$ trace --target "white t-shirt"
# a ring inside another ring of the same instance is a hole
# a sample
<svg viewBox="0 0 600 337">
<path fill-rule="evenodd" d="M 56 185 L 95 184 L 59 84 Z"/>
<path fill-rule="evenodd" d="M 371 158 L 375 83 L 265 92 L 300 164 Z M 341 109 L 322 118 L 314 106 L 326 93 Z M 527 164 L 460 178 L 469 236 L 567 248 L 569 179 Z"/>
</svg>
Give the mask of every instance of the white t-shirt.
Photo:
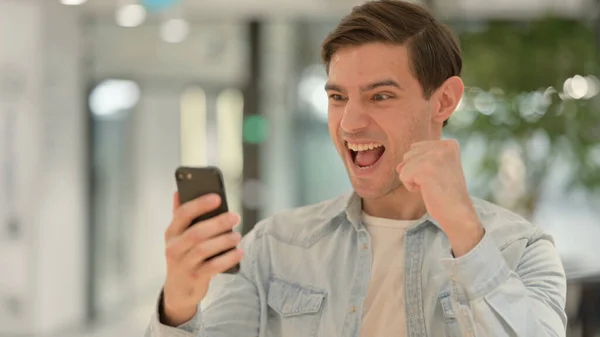
<svg viewBox="0 0 600 337">
<path fill-rule="evenodd" d="M 413 220 L 405 221 L 373 217 L 363 212 L 362 220 L 371 236 L 372 265 L 371 276 L 366 297 L 363 304 L 362 315 L 359 337 L 386 336 L 396 336 L 400 337 L 406 335 L 406 322 L 404 300 L 404 235 L 406 230 L 422 220 Z"/>
</svg>

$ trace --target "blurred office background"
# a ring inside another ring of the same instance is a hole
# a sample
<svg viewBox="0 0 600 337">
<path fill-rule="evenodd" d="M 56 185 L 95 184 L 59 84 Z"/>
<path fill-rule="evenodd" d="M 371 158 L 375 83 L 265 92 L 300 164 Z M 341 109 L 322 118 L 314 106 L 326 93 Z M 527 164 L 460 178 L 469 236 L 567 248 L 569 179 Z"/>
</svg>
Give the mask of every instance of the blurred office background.
<svg viewBox="0 0 600 337">
<path fill-rule="evenodd" d="M 163 233 L 170 220 L 175 168 L 179 165 L 217 165 L 224 171 L 231 208 L 243 214 L 244 233 L 258 220 L 282 209 L 320 201 L 351 190 L 345 171 L 329 139 L 326 122 L 325 73 L 318 58 L 321 40 L 359 0 L 0 0 L 0 336 L 140 336 L 151 314 L 164 277 Z M 600 115 L 599 78 L 600 4 L 597 0 L 422 0 L 459 33 L 464 52 L 466 92 L 445 133 L 461 140 L 465 169 L 472 193 L 518 211 L 553 235 L 569 276 L 569 336 L 600 336 Z"/>
</svg>

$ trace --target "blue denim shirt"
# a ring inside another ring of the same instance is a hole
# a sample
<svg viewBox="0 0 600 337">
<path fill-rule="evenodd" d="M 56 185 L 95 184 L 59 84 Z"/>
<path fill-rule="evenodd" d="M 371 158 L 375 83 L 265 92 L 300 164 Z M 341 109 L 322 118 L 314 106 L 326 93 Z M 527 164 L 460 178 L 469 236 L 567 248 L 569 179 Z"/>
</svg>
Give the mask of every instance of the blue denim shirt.
<svg viewBox="0 0 600 337">
<path fill-rule="evenodd" d="M 184 325 L 174 328 L 162 325 L 155 314 L 147 331 L 146 337 L 257 337 L 358 336 L 362 313 L 362 304 L 367 292 L 372 262 L 369 234 L 361 222 L 361 199 L 353 194 L 318 204 L 282 212 L 259 223 L 242 241 L 246 252 L 239 274 L 230 277 L 212 303 Z M 551 237 L 516 214 L 479 199 L 473 199 L 478 216 L 486 231 L 484 237 L 474 249 L 460 258 L 453 258 L 447 238 L 435 221 L 429 217 L 408 230 L 405 236 L 405 279 L 406 337 L 447 336 L 565 336 L 566 316 L 564 309 L 566 297 L 566 281 L 564 271 Z"/>
</svg>

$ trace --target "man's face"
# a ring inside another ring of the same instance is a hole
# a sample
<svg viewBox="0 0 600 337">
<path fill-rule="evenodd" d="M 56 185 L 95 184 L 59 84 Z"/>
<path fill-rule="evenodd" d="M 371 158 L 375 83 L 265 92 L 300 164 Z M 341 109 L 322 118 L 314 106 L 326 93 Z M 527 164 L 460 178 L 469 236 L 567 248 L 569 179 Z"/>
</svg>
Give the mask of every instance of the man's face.
<svg viewBox="0 0 600 337">
<path fill-rule="evenodd" d="M 408 51 L 405 46 L 375 43 L 359 46 L 353 46 L 340 49 L 333 56 L 330 63 L 328 80 L 326 89 L 329 97 L 328 125 L 331 137 L 346 166 L 354 190 L 363 198 L 380 198 L 402 186 L 394 168 L 403 161 L 403 156 L 414 142 L 439 138 L 439 133 L 432 117 L 432 103 L 424 98 L 422 87 L 410 71 Z"/>
</svg>

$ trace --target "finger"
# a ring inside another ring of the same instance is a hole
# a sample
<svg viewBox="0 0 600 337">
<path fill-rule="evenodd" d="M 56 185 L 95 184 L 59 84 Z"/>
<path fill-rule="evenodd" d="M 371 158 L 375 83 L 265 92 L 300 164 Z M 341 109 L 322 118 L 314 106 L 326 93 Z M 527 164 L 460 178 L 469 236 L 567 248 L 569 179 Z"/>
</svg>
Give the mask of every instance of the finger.
<svg viewBox="0 0 600 337">
<path fill-rule="evenodd" d="M 173 219 L 170 225 L 165 232 L 165 240 L 167 241 L 183 233 L 190 225 L 194 219 L 217 208 L 221 202 L 219 195 L 215 194 L 208 194 L 183 204 L 175 211 Z"/>
<path fill-rule="evenodd" d="M 418 146 L 414 147 L 411 147 L 411 149 L 405 152 L 403 156 L 403 160 L 396 168 L 396 172 L 400 172 L 402 166 L 403 166 L 408 162 L 413 161 L 418 158 L 428 154 L 431 150 L 431 148 L 427 146 Z M 416 144 L 415 142 L 413 145 Z"/>
<path fill-rule="evenodd" d="M 419 161 L 414 159 L 411 161 L 403 164 L 399 172 L 399 179 L 405 188 L 411 192 L 415 192 L 419 190 L 419 185 L 417 181 L 417 177 L 419 165 Z"/>
<path fill-rule="evenodd" d="M 173 215 L 180 206 L 180 202 L 179 193 L 180 192 L 176 191 L 173 196 L 173 204 L 172 209 Z"/>
<path fill-rule="evenodd" d="M 419 156 L 423 154 L 423 153 L 424 152 L 412 149 L 408 151 L 403 155 L 403 160 L 401 164 L 410 161 L 410 160 Z"/>
<path fill-rule="evenodd" d="M 197 245 L 188 253 L 187 253 L 182 262 L 182 266 L 187 270 L 192 270 L 198 267 L 198 265 L 202 263 L 206 260 L 218 254 L 235 248 L 241 240 L 241 233 L 236 232 L 221 235 L 212 239 L 204 241 Z"/>
<path fill-rule="evenodd" d="M 224 213 L 208 220 L 200 222 L 185 231 L 183 235 L 178 236 L 168 241 L 167 254 L 168 261 L 179 261 L 191 250 L 200 243 L 223 233 L 230 231 L 239 223 L 240 219 L 238 215 L 233 213 Z"/>
<path fill-rule="evenodd" d="M 235 213 L 228 212 L 198 223 L 185 232 L 183 236 L 185 237 L 190 236 L 190 240 L 195 240 L 196 243 L 202 241 L 209 239 L 232 230 L 236 225 L 240 223 L 240 217 Z"/>
<path fill-rule="evenodd" d="M 240 262 L 244 255 L 244 251 L 238 248 L 230 251 L 224 254 L 214 258 L 202 264 L 198 270 L 197 273 L 201 275 L 206 274 L 212 276 L 222 273 L 230 269 Z"/>
<path fill-rule="evenodd" d="M 397 173 L 400 174 L 403 168 L 406 164 L 405 160 L 404 162 L 403 160 L 401 163 L 397 165 L 396 170 Z"/>
<path fill-rule="evenodd" d="M 435 148 L 435 143 L 425 142 L 416 142 L 418 143 L 413 143 L 408 151 L 406 151 L 405 156 L 412 157 L 420 155 L 427 153 L 433 149 Z"/>
<path fill-rule="evenodd" d="M 425 149 L 437 146 L 439 146 L 440 142 L 440 140 L 430 140 L 426 141 L 421 141 L 415 142 L 411 144 L 411 149 Z"/>
<path fill-rule="evenodd" d="M 406 183 L 408 184 L 404 184 L 405 188 L 410 192 L 416 192 L 420 191 L 420 186 L 417 185 L 413 183 Z"/>
</svg>

